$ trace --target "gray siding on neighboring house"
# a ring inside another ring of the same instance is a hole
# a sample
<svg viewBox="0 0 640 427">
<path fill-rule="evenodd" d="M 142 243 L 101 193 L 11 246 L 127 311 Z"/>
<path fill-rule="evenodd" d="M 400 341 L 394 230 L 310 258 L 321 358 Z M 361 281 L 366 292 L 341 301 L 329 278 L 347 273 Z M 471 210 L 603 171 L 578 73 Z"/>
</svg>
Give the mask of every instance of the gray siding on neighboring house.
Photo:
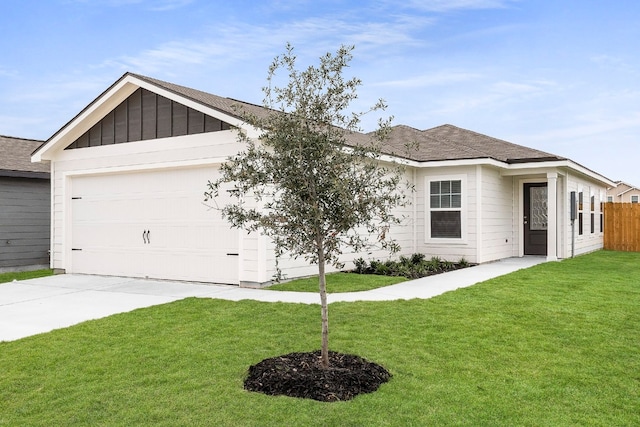
<svg viewBox="0 0 640 427">
<path fill-rule="evenodd" d="M 48 179 L 43 179 L 0 176 L 0 270 L 35 265 L 49 265 L 50 226 L 50 183 Z"/>
</svg>

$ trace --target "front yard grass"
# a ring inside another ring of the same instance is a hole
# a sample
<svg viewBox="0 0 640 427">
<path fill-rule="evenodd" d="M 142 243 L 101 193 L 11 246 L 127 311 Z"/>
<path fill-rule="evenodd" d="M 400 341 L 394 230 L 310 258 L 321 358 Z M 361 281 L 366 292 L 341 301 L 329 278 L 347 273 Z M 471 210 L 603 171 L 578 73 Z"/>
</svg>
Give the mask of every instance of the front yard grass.
<svg viewBox="0 0 640 427">
<path fill-rule="evenodd" d="M 365 291 L 395 284 L 406 281 L 406 278 L 398 276 L 385 276 L 369 274 L 361 274 L 341 272 L 326 274 L 327 293 L 336 293 Z M 284 283 L 273 285 L 267 289 L 271 290 L 305 292 L 319 292 L 318 287 L 318 276 L 314 276 L 306 278 L 297 279 Z"/>
<path fill-rule="evenodd" d="M 499 426 L 533 425 L 570 426 L 640 425 L 640 253 L 599 252 L 560 262 L 544 264 L 427 300 L 341 303 L 330 304 L 331 350 L 358 355 L 385 366 L 394 376 L 377 391 L 347 402 L 327 403 L 243 391 L 242 383 L 248 367 L 268 357 L 320 348 L 320 313 L 317 305 L 228 301 L 193 298 L 121 314 L 13 342 L 0 343 L 0 426 L 28 425 L 33 426 L 69 425 L 162 426 L 189 425 L 241 426 L 297 425 L 314 426 L 412 426 L 435 425 Z"/>
<path fill-rule="evenodd" d="M 44 269 L 42 270 L 28 271 L 20 272 L 16 272 L 0 273 L 0 284 L 3 283 L 10 282 L 14 280 L 25 280 L 35 278 L 48 276 L 53 275 L 53 270 L 49 269 Z"/>
</svg>

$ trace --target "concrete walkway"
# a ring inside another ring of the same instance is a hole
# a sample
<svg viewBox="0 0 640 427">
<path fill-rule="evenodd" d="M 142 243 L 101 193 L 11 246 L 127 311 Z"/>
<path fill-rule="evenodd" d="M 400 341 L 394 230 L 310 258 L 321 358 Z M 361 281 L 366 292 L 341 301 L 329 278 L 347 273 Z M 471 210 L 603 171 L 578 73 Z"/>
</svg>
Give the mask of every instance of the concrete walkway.
<svg viewBox="0 0 640 427">
<path fill-rule="evenodd" d="M 236 286 L 138 279 L 131 278 L 69 274 L 52 276 L 8 283 L 0 284 L 0 341 L 9 341 L 73 325 L 85 321 L 150 306 L 167 303 L 189 297 L 214 298 L 235 301 L 247 299 L 268 302 L 319 304 L 319 295 L 315 292 L 284 292 L 261 289 L 240 288 Z M 429 298 L 544 262 L 545 257 L 524 257 L 507 259 L 438 275 L 423 278 L 369 291 L 332 294 L 328 296 L 328 302 L 381 301 L 418 298 L 423 299 Z"/>
</svg>

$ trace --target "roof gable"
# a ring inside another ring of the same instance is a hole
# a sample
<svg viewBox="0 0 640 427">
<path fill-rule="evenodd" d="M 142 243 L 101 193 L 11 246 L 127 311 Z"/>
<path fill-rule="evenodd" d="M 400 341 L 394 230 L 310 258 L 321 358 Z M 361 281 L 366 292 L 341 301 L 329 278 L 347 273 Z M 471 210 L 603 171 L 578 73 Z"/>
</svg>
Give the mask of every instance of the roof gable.
<svg viewBox="0 0 640 427">
<path fill-rule="evenodd" d="M 33 161 L 38 162 L 55 158 L 56 153 L 77 142 L 77 146 L 85 143 L 77 141 L 86 133 L 91 137 L 91 129 L 105 118 L 135 92 L 141 88 L 196 111 L 217 119 L 233 127 L 241 128 L 251 136 L 258 136 L 260 131 L 250 126 L 242 120 L 238 112 L 245 111 L 265 114 L 266 110 L 254 105 L 214 95 L 155 79 L 131 73 L 126 73 L 107 89 L 37 149 L 32 155 Z M 102 145 L 102 133 L 99 140 Z M 96 135 L 96 144 L 98 139 Z"/>
<path fill-rule="evenodd" d="M 230 124 L 143 88 L 139 88 L 77 139 L 64 149 L 71 149 L 155 139 L 169 137 L 227 130 L 231 128 Z"/>
</svg>

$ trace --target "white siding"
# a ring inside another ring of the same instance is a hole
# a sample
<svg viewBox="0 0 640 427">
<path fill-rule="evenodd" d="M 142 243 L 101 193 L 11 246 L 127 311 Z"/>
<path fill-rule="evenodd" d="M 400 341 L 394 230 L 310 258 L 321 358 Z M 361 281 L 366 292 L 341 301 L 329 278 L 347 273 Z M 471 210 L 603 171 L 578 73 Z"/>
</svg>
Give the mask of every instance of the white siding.
<svg viewBox="0 0 640 427">
<path fill-rule="evenodd" d="M 604 233 L 600 231 L 600 202 L 604 200 L 604 196 L 606 189 L 603 185 L 595 183 L 577 175 L 569 175 L 567 178 L 567 191 L 563 194 L 566 207 L 566 220 L 561 230 L 564 244 L 562 250 L 558 252 L 560 257 L 567 258 L 571 256 L 572 250 L 572 244 L 574 247 L 574 255 L 578 255 L 602 249 L 604 245 Z M 581 190 L 583 193 L 583 233 L 579 235 L 579 218 L 575 222 L 575 238 L 572 239 L 571 221 L 569 220 L 570 194 L 572 191 L 576 191 L 576 200 Z M 592 194 L 595 198 L 594 215 L 594 232 L 591 234 L 591 213 L 590 198 Z"/>
<path fill-rule="evenodd" d="M 402 218 L 402 222 L 390 230 L 388 238 L 395 240 L 400 246 L 400 252 L 394 256 L 385 250 L 375 248 L 357 253 L 345 250 L 339 261 L 345 264 L 344 270 L 352 269 L 354 260 L 361 257 L 367 260 L 379 259 L 384 260 L 397 257 L 401 255 L 409 255 L 417 251 L 414 244 L 415 230 L 414 226 L 415 222 L 413 218 L 414 212 L 413 198 L 414 194 L 409 194 L 407 206 L 397 208 L 393 211 L 397 218 Z M 289 256 L 285 255 L 279 260 L 279 267 L 288 279 L 310 276 L 318 273 L 317 265 L 308 263 L 302 256 L 295 260 Z M 275 265 L 275 256 L 272 243 L 266 246 L 267 253 L 268 279 L 272 278 L 276 272 Z M 407 168 L 404 179 L 412 186 L 414 177 L 413 169 Z M 330 272 L 337 271 L 335 267 L 327 264 L 326 271 Z M 377 236 L 371 236 L 369 241 L 375 243 Z M 360 231 L 365 234 L 365 229 Z"/>
<path fill-rule="evenodd" d="M 424 253 L 428 257 L 436 256 L 446 260 L 457 261 L 463 258 L 470 262 L 478 262 L 477 253 L 477 227 L 476 220 L 478 216 L 476 191 L 477 181 L 475 166 L 461 166 L 457 167 L 441 167 L 420 169 L 417 175 L 417 210 L 421 215 L 417 218 L 418 228 L 418 252 Z M 429 190 L 428 183 L 431 180 L 463 179 L 462 198 L 462 238 L 458 240 L 450 239 L 428 239 L 428 214 L 429 204 L 427 199 Z"/>
<path fill-rule="evenodd" d="M 517 221 L 513 221 L 517 200 L 514 196 L 513 177 L 501 177 L 499 169 L 478 166 L 481 182 L 481 199 L 479 204 L 481 208 L 482 236 L 478 244 L 481 248 L 479 262 L 486 262 L 518 255 L 517 242 L 515 238 L 516 233 L 514 226 Z"/>
<path fill-rule="evenodd" d="M 522 207 L 521 188 L 523 182 L 546 182 L 546 170 L 538 170 L 530 175 L 513 173 L 505 175 L 505 170 L 492 166 L 469 165 L 407 168 L 406 179 L 415 186 L 415 193 L 409 196 L 414 202 L 396 212 L 399 216 L 406 217 L 402 225 L 393 228 L 390 233 L 400 243 L 402 256 L 417 252 L 453 261 L 464 258 L 471 262 L 486 262 L 510 256 L 518 256 L 521 250 Z M 53 193 L 52 208 L 52 267 L 66 270 L 71 229 L 67 211 L 70 204 L 70 182 L 74 176 L 156 170 L 181 167 L 219 164 L 243 148 L 238 142 L 233 131 L 218 132 L 63 151 L 57 152 L 52 170 Z M 554 170 L 558 175 L 558 257 L 565 258 L 571 255 L 571 225 L 568 219 L 570 191 L 583 191 L 585 195 L 583 234 L 579 236 L 576 229 L 575 253 L 579 254 L 602 248 L 603 237 L 599 227 L 600 199 L 606 189 L 582 177 L 578 177 Z M 459 241 L 450 240 L 428 239 L 428 180 L 459 179 L 463 180 L 462 237 Z M 241 233 L 240 250 L 240 283 L 265 283 L 271 279 L 275 271 L 275 260 L 272 248 L 266 238 L 256 234 Z M 310 265 L 302 258 L 295 260 L 283 256 L 279 264 L 290 278 L 312 275 L 317 272 L 316 266 Z M 352 261 L 361 256 L 367 259 L 387 259 L 389 254 L 384 251 L 371 251 L 359 254 L 347 253 L 342 258 L 348 268 L 352 268 Z M 592 192 L 596 197 L 594 234 L 590 232 L 590 213 L 589 198 Z M 206 182 L 202 182 L 202 192 L 206 191 Z"/>
<path fill-rule="evenodd" d="M 52 178 L 53 182 L 52 251 L 52 267 L 59 269 L 67 269 L 69 262 L 67 258 L 70 249 L 68 245 L 71 239 L 70 192 L 71 179 L 75 176 L 82 176 L 102 174 L 169 169 L 175 167 L 183 167 L 220 164 L 228 156 L 236 153 L 242 149 L 233 130 L 161 139 L 62 151 L 56 157 Z M 240 261 L 242 265 L 247 267 L 246 278 L 242 272 L 240 280 L 254 281 L 257 277 L 257 244 L 258 236 L 242 233 L 243 240 L 239 245 L 248 249 Z M 203 203 L 207 181 L 202 183 Z"/>
</svg>

